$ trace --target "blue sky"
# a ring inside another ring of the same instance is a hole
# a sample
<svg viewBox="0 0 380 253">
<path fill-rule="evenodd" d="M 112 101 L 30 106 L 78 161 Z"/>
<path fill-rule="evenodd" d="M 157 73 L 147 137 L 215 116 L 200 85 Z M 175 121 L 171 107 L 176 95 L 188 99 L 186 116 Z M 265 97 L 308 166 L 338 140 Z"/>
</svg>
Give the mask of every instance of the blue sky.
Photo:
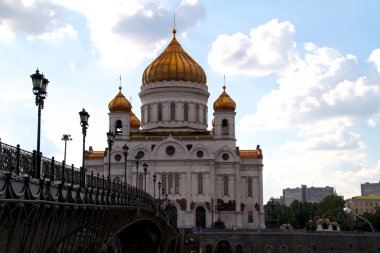
<svg viewBox="0 0 380 253">
<path fill-rule="evenodd" d="M 172 37 L 173 13 L 176 12 L 177 37 L 182 46 L 205 70 L 210 94 L 209 103 L 209 123 L 212 119 L 212 104 L 222 91 L 223 75 L 226 75 L 227 91 L 237 104 L 236 131 L 239 149 L 253 149 L 260 143 L 264 153 L 264 200 L 282 195 L 282 188 L 301 186 L 334 186 L 338 194 L 347 198 L 360 195 L 360 182 L 379 182 L 380 168 L 380 101 L 380 18 L 377 12 L 380 6 L 376 0 L 350 1 L 303 1 L 299 0 L 279 1 L 201 1 L 113 0 L 109 1 L 78 0 L 6 0 L 0 2 L 0 113 L 1 117 L 0 136 L 3 142 L 13 145 L 20 144 L 23 149 L 34 150 L 36 145 L 37 111 L 29 75 L 39 68 L 50 81 L 45 107 L 42 113 L 42 134 L 41 149 L 45 155 L 63 161 L 64 144 L 61 138 L 63 134 L 72 134 L 73 141 L 68 143 L 67 162 L 81 165 L 81 131 L 78 112 L 84 107 L 90 114 L 86 148 L 90 145 L 97 151 L 106 148 L 106 133 L 108 129 L 108 102 L 117 94 L 120 74 L 124 93 L 132 102 L 134 112 L 140 117 L 140 103 L 138 95 L 143 70 L 166 46 Z"/>
</svg>

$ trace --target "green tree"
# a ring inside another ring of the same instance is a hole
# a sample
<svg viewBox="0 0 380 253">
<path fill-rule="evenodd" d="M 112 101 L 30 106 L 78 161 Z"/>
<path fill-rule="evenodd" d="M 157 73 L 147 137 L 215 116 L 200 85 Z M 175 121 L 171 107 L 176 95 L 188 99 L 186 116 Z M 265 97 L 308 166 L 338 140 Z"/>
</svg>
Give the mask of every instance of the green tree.
<svg viewBox="0 0 380 253">
<path fill-rule="evenodd" d="M 304 228 L 309 220 L 313 219 L 315 216 L 316 208 L 317 210 L 317 205 L 312 203 L 297 201 L 299 200 L 294 200 L 291 204 L 289 208 L 293 219 L 297 220 L 296 226 L 292 224 L 294 228 Z"/>
<path fill-rule="evenodd" d="M 316 216 L 330 219 L 330 221 L 334 221 L 341 222 L 344 220 L 342 215 L 345 202 L 342 196 L 332 195 L 330 195 L 326 197 L 317 205 Z"/>
</svg>

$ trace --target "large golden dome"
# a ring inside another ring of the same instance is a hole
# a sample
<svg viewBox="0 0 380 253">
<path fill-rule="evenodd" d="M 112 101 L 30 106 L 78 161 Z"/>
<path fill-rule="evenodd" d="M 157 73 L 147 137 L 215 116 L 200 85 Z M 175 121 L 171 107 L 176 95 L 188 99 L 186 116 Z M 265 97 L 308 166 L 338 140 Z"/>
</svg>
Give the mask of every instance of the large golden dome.
<svg viewBox="0 0 380 253">
<path fill-rule="evenodd" d="M 142 77 L 142 83 L 145 84 L 157 82 L 162 81 L 186 81 L 195 82 L 201 84 L 206 84 L 206 76 L 204 71 L 201 66 L 186 53 L 176 39 L 175 34 L 177 30 L 173 29 L 173 38 L 167 47 L 145 70 Z"/>
<path fill-rule="evenodd" d="M 225 89 L 227 87 L 223 86 L 223 91 L 222 93 L 214 103 L 213 106 L 215 112 L 234 112 L 236 108 L 236 104 L 226 92 Z"/>
<path fill-rule="evenodd" d="M 138 128 L 136 129 L 140 128 L 141 124 L 141 122 L 133 112 L 131 110 L 130 117 L 130 128 L 134 129 Z"/>
<path fill-rule="evenodd" d="M 131 108 L 132 108 L 131 104 L 125 97 L 122 93 L 121 90 L 122 89 L 120 85 L 119 87 L 119 93 L 110 101 L 108 105 L 109 111 L 113 113 L 116 112 L 124 112 L 128 113 L 131 112 Z"/>
</svg>

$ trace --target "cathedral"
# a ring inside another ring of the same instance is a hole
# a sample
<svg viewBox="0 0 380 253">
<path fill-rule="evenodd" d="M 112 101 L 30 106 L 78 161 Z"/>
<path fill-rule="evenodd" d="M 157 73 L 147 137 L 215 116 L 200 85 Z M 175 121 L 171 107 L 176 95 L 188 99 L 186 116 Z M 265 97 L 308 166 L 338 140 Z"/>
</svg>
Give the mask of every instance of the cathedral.
<svg viewBox="0 0 380 253">
<path fill-rule="evenodd" d="M 90 147 L 85 156 L 85 169 L 108 177 L 109 170 L 112 179 L 119 182 L 126 182 L 150 193 L 164 209 L 174 214 L 175 222 L 179 228 L 187 229 L 210 228 L 217 224 L 227 228 L 265 229 L 263 203 L 263 183 L 262 179 L 263 157 L 259 144 L 255 149 L 241 150 L 236 145 L 235 127 L 236 103 L 228 94 L 224 85 L 220 95 L 213 104 L 214 110 L 211 129 L 208 129 L 208 101 L 209 95 L 206 75 L 203 69 L 182 47 L 176 39 L 176 30 L 173 28 L 173 38 L 166 48 L 144 71 L 139 96 L 141 100 L 141 121 L 132 110 L 132 105 L 124 95 L 120 84 L 118 93 L 109 103 L 109 133 L 113 132 L 111 145 L 103 151 L 95 151 Z"/>
</svg>

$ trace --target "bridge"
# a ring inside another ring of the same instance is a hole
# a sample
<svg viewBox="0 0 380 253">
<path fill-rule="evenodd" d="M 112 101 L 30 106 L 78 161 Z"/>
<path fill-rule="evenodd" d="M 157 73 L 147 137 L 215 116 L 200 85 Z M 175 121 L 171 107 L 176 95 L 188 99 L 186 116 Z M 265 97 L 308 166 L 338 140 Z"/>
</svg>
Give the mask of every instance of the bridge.
<svg viewBox="0 0 380 253">
<path fill-rule="evenodd" d="M 38 253 L 44 252 L 153 252 L 174 253 L 179 251 L 179 242 L 180 234 L 170 215 L 165 213 L 160 204 L 149 194 L 142 190 L 125 183 L 118 183 L 91 173 L 87 173 L 83 168 L 79 169 L 65 164 L 45 157 L 20 149 L 19 144 L 15 147 L 4 143 L 0 140 L 0 252 Z M 33 177 L 42 174 L 41 178 Z"/>
</svg>

